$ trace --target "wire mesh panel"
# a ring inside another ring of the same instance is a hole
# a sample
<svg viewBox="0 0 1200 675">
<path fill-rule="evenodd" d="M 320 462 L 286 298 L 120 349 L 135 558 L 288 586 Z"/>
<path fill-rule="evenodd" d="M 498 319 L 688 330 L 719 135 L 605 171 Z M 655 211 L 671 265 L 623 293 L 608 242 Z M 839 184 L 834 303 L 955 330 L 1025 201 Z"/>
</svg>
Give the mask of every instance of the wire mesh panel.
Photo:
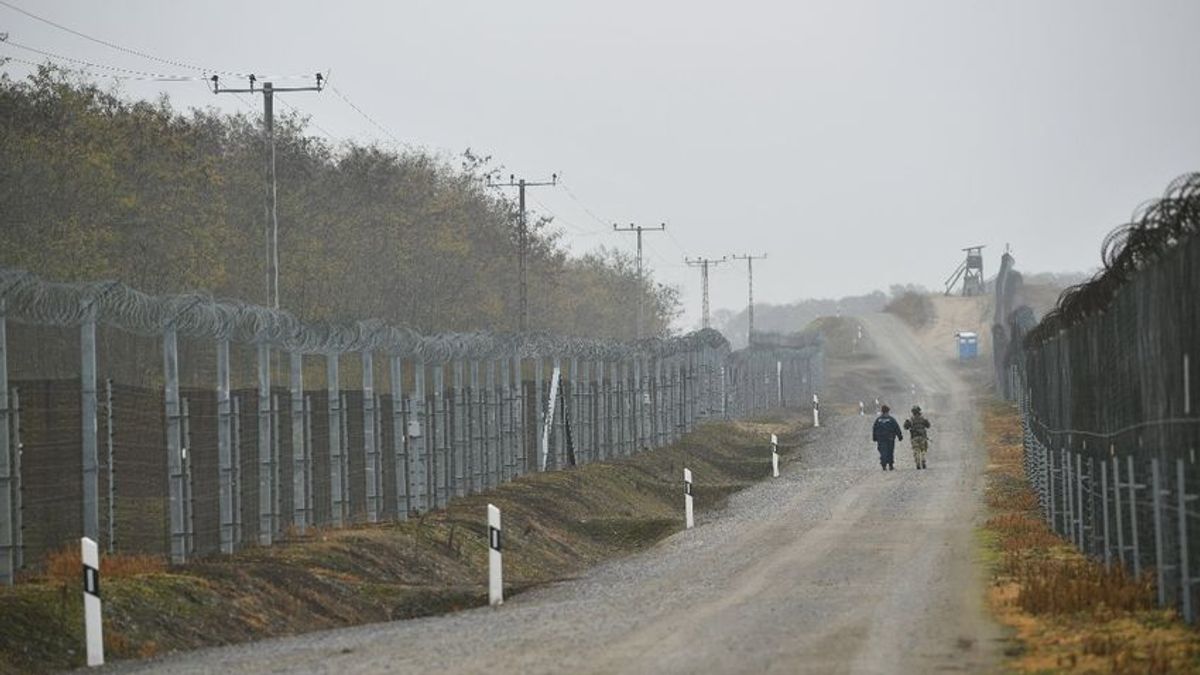
<svg viewBox="0 0 1200 675">
<path fill-rule="evenodd" d="M 229 552 L 254 544 L 267 545 L 316 527 L 397 519 L 500 484 L 527 472 L 619 457 L 671 442 L 706 419 L 765 410 L 764 399 L 729 407 L 730 392 L 747 391 L 767 360 L 781 364 L 775 388 L 791 392 L 802 369 L 811 374 L 821 355 L 821 340 L 810 337 L 762 343 L 733 355 L 721 334 L 711 330 L 630 344 L 543 335 L 502 336 L 485 333 L 424 335 L 375 321 L 312 325 L 280 311 L 193 294 L 153 297 L 118 283 L 53 284 L 21 271 L 0 268 L 0 348 L 4 437 L 0 452 L 0 582 L 12 582 L 17 569 L 42 565 L 48 554 L 89 534 L 113 553 L 149 553 L 182 563 L 193 556 Z"/>
</svg>

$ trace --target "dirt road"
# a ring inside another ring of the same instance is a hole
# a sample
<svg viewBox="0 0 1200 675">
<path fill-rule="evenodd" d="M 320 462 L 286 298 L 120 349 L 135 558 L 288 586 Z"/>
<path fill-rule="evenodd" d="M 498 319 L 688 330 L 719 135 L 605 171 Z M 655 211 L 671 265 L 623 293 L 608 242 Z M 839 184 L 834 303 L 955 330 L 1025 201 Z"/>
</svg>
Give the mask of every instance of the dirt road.
<svg viewBox="0 0 1200 675">
<path fill-rule="evenodd" d="M 669 673 L 921 673 L 939 671 L 987 672 L 997 661 L 1000 632 L 983 613 L 980 575 L 974 562 L 973 529 L 982 493 L 983 455 L 975 443 L 976 419 L 959 378 L 920 349 L 905 327 L 887 315 L 864 318 L 883 354 L 917 386 L 935 425 L 928 471 L 915 471 L 908 450 L 899 449 L 896 472 L 881 472 L 869 436 L 870 417 L 839 418 L 817 432 L 800 462 L 786 467 L 782 477 L 738 493 L 728 507 L 645 552 L 597 567 L 583 578 L 518 596 L 498 610 L 479 609 L 441 617 L 375 625 L 191 653 L 155 662 L 124 666 L 123 672 L 290 672 Z M 907 400 L 891 402 L 899 411 L 909 408 Z"/>
</svg>

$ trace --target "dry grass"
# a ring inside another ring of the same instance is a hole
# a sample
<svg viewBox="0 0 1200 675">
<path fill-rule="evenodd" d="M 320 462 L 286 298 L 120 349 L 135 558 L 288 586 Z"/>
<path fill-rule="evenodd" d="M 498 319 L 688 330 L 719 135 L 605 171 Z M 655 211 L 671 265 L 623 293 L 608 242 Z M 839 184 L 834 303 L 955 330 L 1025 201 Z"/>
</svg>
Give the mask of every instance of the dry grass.
<svg viewBox="0 0 1200 675">
<path fill-rule="evenodd" d="M 1008 667 L 1017 672 L 1136 673 L 1200 672 L 1200 636 L 1170 611 L 1156 609 L 1152 572 L 1137 578 L 1118 567 L 1111 569 L 1083 556 L 1049 529 L 1039 512 L 1036 497 L 1023 477 L 1019 420 L 1015 410 L 1006 404 L 992 403 L 984 407 L 984 436 L 990 459 L 986 500 L 991 514 L 983 529 L 994 559 L 989 602 L 998 620 L 1014 629 L 1019 646 L 1008 652 L 1014 656 Z"/>
<path fill-rule="evenodd" d="M 160 557 L 148 555 L 112 554 L 100 554 L 101 579 L 124 578 L 161 572 L 166 569 L 166 561 Z M 69 545 L 47 555 L 44 576 L 47 582 L 76 583 L 80 579 L 82 567 L 81 551 L 78 545 Z"/>
</svg>

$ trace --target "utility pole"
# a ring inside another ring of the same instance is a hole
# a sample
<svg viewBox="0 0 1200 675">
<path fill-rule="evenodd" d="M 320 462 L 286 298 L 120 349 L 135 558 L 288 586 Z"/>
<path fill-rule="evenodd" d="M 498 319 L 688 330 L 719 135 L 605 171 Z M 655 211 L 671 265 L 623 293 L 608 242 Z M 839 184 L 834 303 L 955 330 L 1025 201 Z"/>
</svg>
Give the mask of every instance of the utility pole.
<svg viewBox="0 0 1200 675">
<path fill-rule="evenodd" d="M 286 92 L 320 92 L 323 88 L 323 76 L 319 72 L 315 76 L 316 85 L 311 87 L 275 87 L 272 82 L 264 82 L 260 88 L 255 87 L 256 75 L 249 75 L 249 88 L 241 89 L 221 88 L 218 75 L 211 76 L 213 93 L 261 93 L 263 97 L 266 161 L 266 189 L 265 212 L 266 216 L 265 237 L 268 268 L 266 277 L 267 297 L 267 305 L 274 309 L 280 309 L 279 292 L 279 265 L 275 143 L 273 117 L 273 98 L 275 94 Z"/>
<path fill-rule="evenodd" d="M 762 255 L 756 256 L 751 254 L 739 255 L 734 254 L 730 257 L 735 260 L 746 260 L 748 267 L 749 296 L 748 301 L 748 345 L 752 341 L 752 337 L 754 330 L 754 307 L 753 284 L 753 261 L 757 259 L 766 259 L 768 254 L 764 253 Z"/>
<path fill-rule="evenodd" d="M 718 265 L 727 261 L 727 255 L 719 259 L 699 258 L 691 259 L 686 257 L 684 262 L 690 266 L 701 268 L 702 288 L 702 327 L 706 329 L 710 327 L 709 277 L 709 267 Z"/>
<path fill-rule="evenodd" d="M 526 215 L 526 187 L 553 186 L 557 184 L 557 174 L 554 173 L 550 181 L 528 181 L 523 178 L 517 181 L 512 174 L 508 183 L 500 183 L 488 182 L 489 187 L 517 187 L 519 195 L 518 236 L 519 296 L 519 332 L 524 333 L 528 331 L 528 231 Z"/>
<path fill-rule="evenodd" d="M 665 231 L 665 222 L 656 227 L 645 227 L 632 224 L 626 227 L 620 227 L 614 223 L 613 230 L 619 232 L 635 232 L 637 236 L 637 276 L 639 285 L 637 296 L 636 337 L 639 341 L 643 336 L 644 319 L 643 314 L 643 289 L 644 285 L 643 262 L 643 247 L 642 236 L 643 232 Z"/>
</svg>

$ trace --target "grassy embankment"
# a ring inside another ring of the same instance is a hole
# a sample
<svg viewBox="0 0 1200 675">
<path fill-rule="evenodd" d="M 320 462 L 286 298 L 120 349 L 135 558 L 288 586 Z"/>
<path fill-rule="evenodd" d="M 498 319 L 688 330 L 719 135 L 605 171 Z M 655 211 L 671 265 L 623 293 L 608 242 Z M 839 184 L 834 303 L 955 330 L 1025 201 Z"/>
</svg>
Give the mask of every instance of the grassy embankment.
<svg viewBox="0 0 1200 675">
<path fill-rule="evenodd" d="M 1082 555 L 1050 530 L 1038 511 L 1036 497 L 1023 475 L 1020 421 L 1014 406 L 990 400 L 983 407 L 983 428 L 989 455 L 987 502 L 990 517 L 981 531 L 990 560 L 991 583 L 987 598 L 995 616 L 1015 632 L 1016 644 L 1010 649 L 1008 667 L 1017 672 L 1124 673 L 1163 673 L 1200 672 L 1200 633 L 1186 625 L 1173 611 L 1156 609 L 1152 575 L 1134 578 L 1119 567 L 1106 571 L 1104 565 Z"/>
<path fill-rule="evenodd" d="M 453 500 L 448 508 L 400 523 L 317 531 L 271 548 L 250 548 L 233 556 L 202 559 L 180 567 L 168 567 L 158 558 L 120 556 L 104 558 L 105 646 L 110 659 L 144 658 L 167 652 L 452 611 L 486 604 L 487 553 L 484 520 L 486 502 L 501 507 L 505 525 L 505 578 L 508 594 L 576 575 L 598 561 L 644 548 L 682 528 L 682 468 L 692 469 L 698 510 L 719 508 L 731 493 L 769 475 L 768 434 L 779 433 L 784 460 L 798 460 L 801 425 L 776 418 L 752 423 L 708 424 L 674 445 L 626 459 L 522 477 L 488 493 Z M 41 577 L 0 590 L 0 674 L 50 671 L 83 665 L 82 608 L 78 553 L 64 552 L 50 561 Z"/>
</svg>

